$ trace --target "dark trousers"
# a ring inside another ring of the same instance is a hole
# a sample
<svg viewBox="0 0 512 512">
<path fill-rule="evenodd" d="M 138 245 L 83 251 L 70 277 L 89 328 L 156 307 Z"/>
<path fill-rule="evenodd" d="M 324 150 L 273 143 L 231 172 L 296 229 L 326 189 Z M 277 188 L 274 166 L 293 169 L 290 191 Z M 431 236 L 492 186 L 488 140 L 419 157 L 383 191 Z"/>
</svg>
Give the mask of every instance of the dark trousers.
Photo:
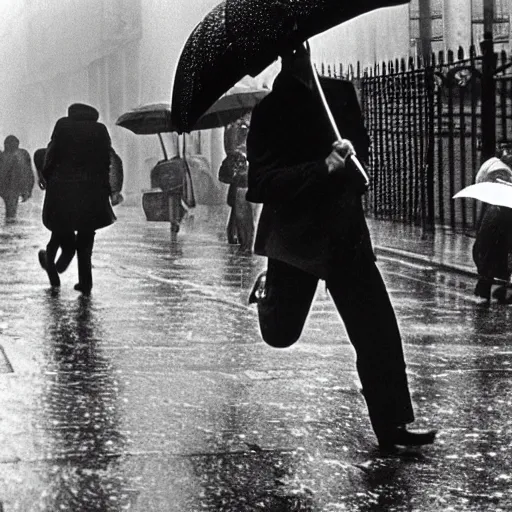
<svg viewBox="0 0 512 512">
<path fill-rule="evenodd" d="M 95 235 L 95 231 L 78 231 L 76 238 L 76 245 L 78 265 L 79 284 L 83 290 L 89 290 L 93 287 L 92 274 L 92 261 L 91 263 Z"/>
<path fill-rule="evenodd" d="M 375 262 L 368 259 L 360 259 L 355 262 L 334 268 L 326 281 L 327 287 L 344 324 L 357 356 L 357 368 L 372 425 L 376 433 L 392 426 L 405 424 L 413 421 L 414 417 L 407 379 L 401 338 L 395 314 L 384 283 Z M 262 338 L 271 346 L 281 348 L 291 346 L 300 336 L 314 297 L 319 278 L 278 260 L 269 259 L 266 280 L 266 297 L 257 304 Z"/>
<path fill-rule="evenodd" d="M 76 241 L 74 232 L 52 232 L 50 240 L 47 246 L 47 261 L 49 265 L 55 264 L 55 269 L 58 273 L 62 273 L 67 269 L 75 254 L 76 248 Z M 55 262 L 57 252 L 60 247 L 61 253 L 59 257 Z"/>
<path fill-rule="evenodd" d="M 60 281 L 59 274 L 66 270 L 74 256 L 75 252 L 75 237 L 74 232 L 58 232 L 52 231 L 51 236 L 46 248 L 46 270 L 52 286 L 60 286 Z M 56 255 L 60 247 L 61 253 L 58 260 L 56 262 Z"/>
<path fill-rule="evenodd" d="M 58 282 L 58 273 L 64 272 L 72 260 L 76 251 L 78 263 L 78 267 L 79 283 L 83 289 L 88 290 L 92 289 L 92 265 L 91 261 L 95 235 L 95 231 L 78 231 L 76 235 L 72 232 L 52 232 L 52 234 L 46 250 L 47 264 L 47 272 L 52 282 Z M 59 247 L 62 251 L 57 261 L 55 261 Z"/>
</svg>

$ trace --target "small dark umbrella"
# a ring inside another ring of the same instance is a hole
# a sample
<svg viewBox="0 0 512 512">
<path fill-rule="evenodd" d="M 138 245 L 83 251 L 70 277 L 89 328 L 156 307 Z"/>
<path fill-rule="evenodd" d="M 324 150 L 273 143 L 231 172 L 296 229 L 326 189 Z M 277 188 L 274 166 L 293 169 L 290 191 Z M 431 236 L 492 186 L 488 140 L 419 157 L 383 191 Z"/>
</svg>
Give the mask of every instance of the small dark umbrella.
<svg viewBox="0 0 512 512">
<path fill-rule="evenodd" d="M 160 133 L 177 132 L 177 128 L 173 124 L 171 118 L 170 103 L 151 103 L 135 108 L 121 115 L 116 121 L 116 125 L 120 126 L 129 130 L 136 134 L 157 134 L 163 151 L 165 160 L 168 160 L 167 152 L 162 137 Z"/>
<path fill-rule="evenodd" d="M 253 109 L 259 101 L 265 97 L 271 90 L 265 89 L 246 87 L 240 85 L 232 88 L 215 102 L 199 119 L 194 125 L 192 130 L 201 130 L 226 126 L 242 117 Z"/>
<path fill-rule="evenodd" d="M 152 134 L 172 132 L 177 131 L 177 127 L 173 126 L 171 118 L 171 111 L 169 103 L 162 102 L 143 105 L 133 109 L 121 115 L 116 121 L 116 125 L 121 126 L 131 131 L 136 134 Z"/>
<path fill-rule="evenodd" d="M 190 131 L 209 129 L 225 126 L 235 121 L 253 109 L 256 104 L 270 92 L 268 89 L 257 88 L 238 85 L 232 88 L 215 102 L 197 121 Z M 137 107 L 123 114 L 116 120 L 116 124 L 131 131 L 136 134 L 156 134 L 172 132 L 179 132 L 177 125 L 173 122 L 171 112 L 171 105 L 165 102 L 148 104 Z"/>
<path fill-rule="evenodd" d="M 173 123 L 180 133 L 190 131 L 201 116 L 221 95 L 246 75 L 257 76 L 280 55 L 315 35 L 364 13 L 380 8 L 409 3 L 407 0 L 226 0 L 211 11 L 196 27 L 187 40 L 179 60 L 174 79 L 171 114 Z"/>
<path fill-rule="evenodd" d="M 202 130 L 226 126 L 251 111 L 258 102 L 271 91 L 267 89 L 236 85 L 214 103 L 194 125 L 193 130 Z M 116 124 L 131 131 L 136 134 L 158 134 L 165 161 L 169 159 L 161 133 L 179 132 L 171 117 L 171 108 L 169 103 L 163 102 L 142 105 L 123 114 L 116 120 Z M 186 162 L 185 140 L 183 136 L 183 158 Z"/>
</svg>

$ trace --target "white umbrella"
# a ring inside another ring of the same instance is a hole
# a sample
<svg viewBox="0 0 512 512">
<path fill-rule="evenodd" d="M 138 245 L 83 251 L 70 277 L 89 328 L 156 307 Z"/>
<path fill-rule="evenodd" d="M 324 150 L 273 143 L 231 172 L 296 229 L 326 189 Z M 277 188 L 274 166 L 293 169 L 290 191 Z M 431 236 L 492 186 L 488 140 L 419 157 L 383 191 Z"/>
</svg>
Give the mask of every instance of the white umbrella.
<svg viewBox="0 0 512 512">
<path fill-rule="evenodd" d="M 512 183 L 508 183 L 502 180 L 497 180 L 497 182 L 483 182 L 471 185 L 463 189 L 453 196 L 453 198 L 473 198 L 489 204 L 511 208 L 512 208 Z"/>
</svg>

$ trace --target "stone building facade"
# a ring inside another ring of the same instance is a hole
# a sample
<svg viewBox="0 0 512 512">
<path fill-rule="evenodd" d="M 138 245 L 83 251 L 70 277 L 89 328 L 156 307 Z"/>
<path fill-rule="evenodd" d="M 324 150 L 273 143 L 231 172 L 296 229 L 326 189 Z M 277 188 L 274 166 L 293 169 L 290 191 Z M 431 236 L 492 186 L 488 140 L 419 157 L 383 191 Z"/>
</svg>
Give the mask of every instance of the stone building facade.
<svg viewBox="0 0 512 512">
<path fill-rule="evenodd" d="M 0 139 L 10 133 L 16 134 L 26 148 L 32 151 L 47 144 L 55 121 L 66 113 L 67 106 L 74 101 L 89 102 L 97 107 L 112 136 L 114 145 L 125 163 L 127 193 L 139 194 L 141 189 L 149 186 L 148 166 L 162 155 L 157 136 L 138 136 L 114 125 L 118 116 L 131 108 L 146 103 L 170 100 L 175 67 L 185 41 L 194 27 L 220 0 L 3 0 L 0 4 L 0 101 L 2 105 L 0 120 Z M 418 47 L 420 6 L 428 6 L 432 49 L 436 50 L 468 45 L 481 37 L 483 0 L 413 0 L 408 4 L 369 13 L 315 37 L 310 41 L 314 62 L 353 63 L 360 61 L 364 67 L 383 60 L 414 55 Z M 216 174 L 223 157 L 222 129 L 190 135 L 186 143 L 190 152 L 203 154 L 210 162 L 212 174 Z M 512 0 L 495 0 L 495 40 L 506 47 L 510 42 L 510 16 Z M 165 136 L 171 156 L 176 150 L 176 136 L 170 134 Z M 269 85 L 278 66 L 263 79 Z"/>
</svg>

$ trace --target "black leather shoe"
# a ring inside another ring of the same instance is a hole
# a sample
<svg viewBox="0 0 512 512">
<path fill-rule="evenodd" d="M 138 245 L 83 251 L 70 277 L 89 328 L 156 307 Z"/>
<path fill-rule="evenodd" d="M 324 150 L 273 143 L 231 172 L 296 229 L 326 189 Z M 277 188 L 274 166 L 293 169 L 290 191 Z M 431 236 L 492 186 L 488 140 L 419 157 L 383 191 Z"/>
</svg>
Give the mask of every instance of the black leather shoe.
<svg viewBox="0 0 512 512">
<path fill-rule="evenodd" d="M 508 286 L 501 286 L 497 288 L 492 292 L 492 296 L 496 299 L 499 304 L 506 304 L 504 305 L 512 304 L 512 294 L 508 294 Z"/>
<path fill-rule="evenodd" d="M 46 250 L 42 249 L 38 251 L 38 259 L 41 266 L 45 271 L 47 268 L 47 261 Z"/>
<path fill-rule="evenodd" d="M 255 283 L 251 292 L 248 300 L 248 304 L 256 303 L 262 299 L 266 296 L 266 290 L 265 286 L 266 282 L 266 276 L 267 272 L 265 271 L 260 273 L 256 279 Z"/>
<path fill-rule="evenodd" d="M 87 287 L 85 287 L 79 283 L 78 283 L 74 285 L 74 289 L 77 291 L 81 292 L 84 295 L 90 295 L 91 292 L 91 288 Z"/>
<path fill-rule="evenodd" d="M 475 285 L 474 295 L 481 298 L 485 299 L 490 302 L 491 294 L 491 290 L 493 282 L 492 279 L 480 278 L 477 282 L 476 287 Z"/>
<path fill-rule="evenodd" d="M 397 446 L 421 446 L 431 444 L 433 444 L 435 440 L 437 432 L 436 430 L 426 430 L 410 431 L 404 426 L 398 426 L 377 434 L 378 441 L 380 449 L 392 449 Z"/>
<path fill-rule="evenodd" d="M 60 287 L 60 279 L 58 274 L 54 266 L 48 268 L 48 264 L 47 255 L 45 250 L 40 250 L 38 253 L 38 257 L 40 265 L 46 272 L 50 281 L 50 285 L 54 288 Z"/>
</svg>

